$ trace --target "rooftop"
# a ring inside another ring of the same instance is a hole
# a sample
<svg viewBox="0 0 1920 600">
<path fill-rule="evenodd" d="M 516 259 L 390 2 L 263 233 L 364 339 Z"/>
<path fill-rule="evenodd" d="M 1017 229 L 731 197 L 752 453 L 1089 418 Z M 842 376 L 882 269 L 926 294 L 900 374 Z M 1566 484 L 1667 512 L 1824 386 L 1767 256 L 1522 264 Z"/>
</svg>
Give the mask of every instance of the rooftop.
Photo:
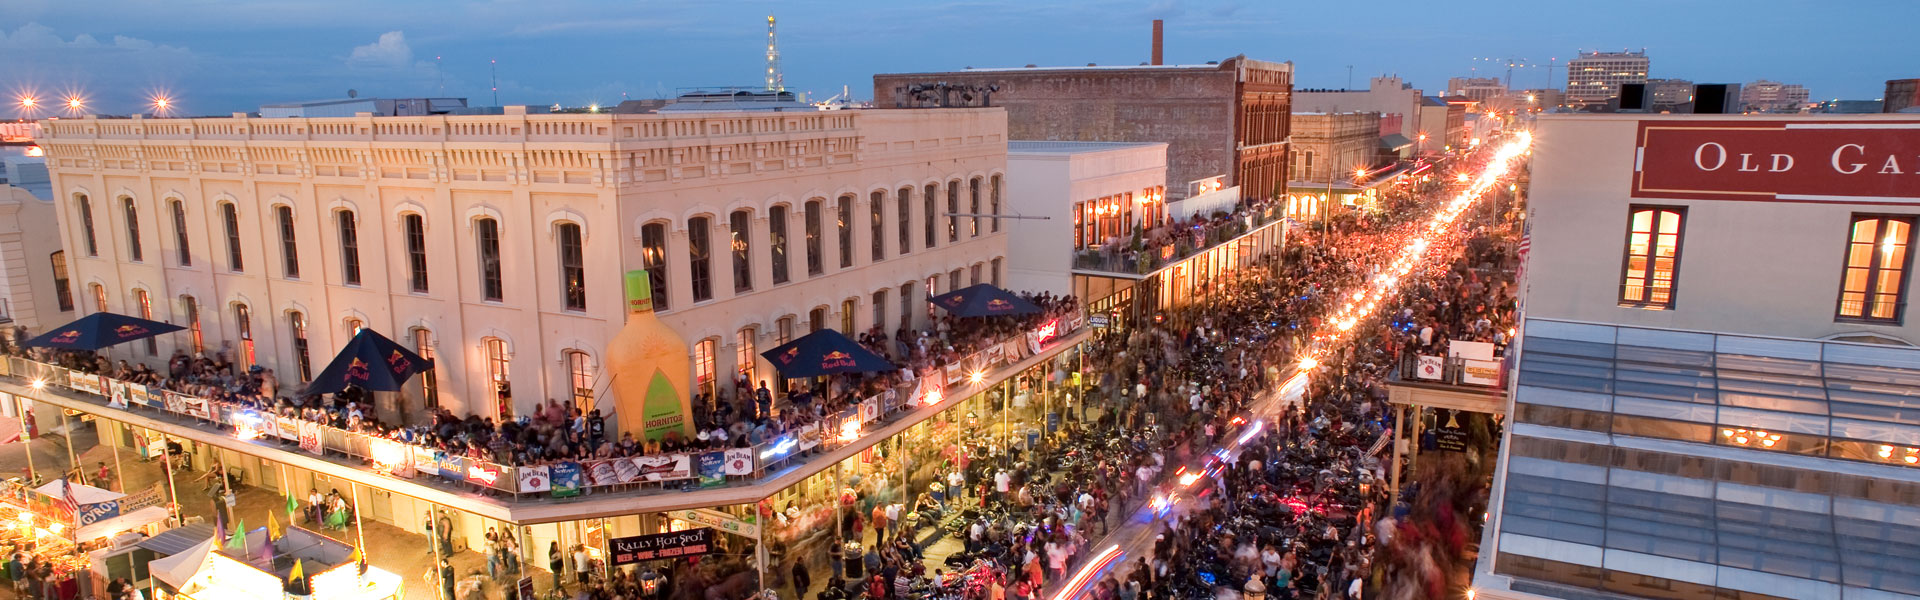
<svg viewBox="0 0 1920 600">
<path fill-rule="evenodd" d="M 1161 142 L 1095 142 L 1039 140 L 1009 140 L 1008 145 L 1008 154 L 1075 154 L 1094 153 L 1157 146 L 1164 147 L 1168 144 Z"/>
</svg>

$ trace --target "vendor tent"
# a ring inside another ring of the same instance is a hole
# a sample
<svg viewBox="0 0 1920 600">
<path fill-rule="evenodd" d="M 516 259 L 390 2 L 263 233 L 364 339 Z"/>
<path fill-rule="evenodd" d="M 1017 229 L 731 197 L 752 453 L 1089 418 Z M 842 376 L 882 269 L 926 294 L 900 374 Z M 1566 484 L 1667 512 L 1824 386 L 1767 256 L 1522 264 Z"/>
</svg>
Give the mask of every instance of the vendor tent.
<svg viewBox="0 0 1920 600">
<path fill-rule="evenodd" d="M 186 590 L 188 582 L 205 570 L 212 557 L 216 542 L 214 538 L 210 537 L 180 553 L 151 561 L 148 566 L 149 571 L 153 577 L 177 590 Z"/>
<path fill-rule="evenodd" d="M 132 512 L 104 519 L 83 526 L 74 533 L 76 541 L 87 541 L 100 537 L 107 537 L 154 523 L 168 518 L 170 514 L 166 508 L 155 506 L 148 506 Z"/>
<path fill-rule="evenodd" d="M 73 485 L 73 499 L 83 507 L 90 504 L 117 500 L 126 496 L 126 494 L 103 489 L 83 484 L 70 484 L 68 480 L 62 478 L 47 483 L 34 490 L 55 500 L 66 498 L 66 485 Z"/>
</svg>

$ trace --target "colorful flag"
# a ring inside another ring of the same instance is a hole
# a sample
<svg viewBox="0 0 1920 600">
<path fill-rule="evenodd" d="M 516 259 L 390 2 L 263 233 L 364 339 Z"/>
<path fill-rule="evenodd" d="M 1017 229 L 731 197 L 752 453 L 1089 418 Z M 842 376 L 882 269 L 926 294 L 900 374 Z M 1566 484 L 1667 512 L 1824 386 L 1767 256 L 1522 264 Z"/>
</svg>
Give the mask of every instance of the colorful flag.
<svg viewBox="0 0 1920 600">
<path fill-rule="evenodd" d="M 281 539 L 284 535 L 283 529 L 278 522 L 269 511 L 267 515 L 268 520 L 267 529 L 270 541 Z"/>
<path fill-rule="evenodd" d="M 225 546 L 230 549 L 243 549 L 245 544 L 246 529 L 244 525 L 244 520 L 237 520 Z"/>
<path fill-rule="evenodd" d="M 290 493 L 286 495 L 286 506 L 290 524 L 293 520 L 298 511 L 299 504 L 295 496 Z"/>
<path fill-rule="evenodd" d="M 289 592 L 297 594 L 307 594 L 306 587 L 307 588 L 302 560 L 296 556 L 296 561 L 294 566 L 290 572 L 286 583 Z"/>
</svg>

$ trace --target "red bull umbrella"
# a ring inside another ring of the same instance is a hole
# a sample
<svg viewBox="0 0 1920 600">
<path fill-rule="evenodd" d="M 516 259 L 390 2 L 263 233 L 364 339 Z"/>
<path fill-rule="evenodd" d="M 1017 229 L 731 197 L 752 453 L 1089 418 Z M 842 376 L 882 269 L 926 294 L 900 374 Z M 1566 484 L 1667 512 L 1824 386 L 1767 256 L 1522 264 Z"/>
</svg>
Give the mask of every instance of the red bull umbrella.
<svg viewBox="0 0 1920 600">
<path fill-rule="evenodd" d="M 982 283 L 930 298 L 930 302 L 946 310 L 955 317 L 982 317 L 1023 315 L 1041 312 L 1040 308 L 1031 302 L 1012 293 L 988 284 Z"/>
<path fill-rule="evenodd" d="M 789 377 L 809 377 L 833 374 L 888 371 L 897 368 L 890 361 L 868 350 L 839 332 L 831 329 L 821 329 L 791 342 L 762 353 L 782 375 Z"/>
<path fill-rule="evenodd" d="M 119 344 L 181 330 L 180 326 L 141 318 L 105 312 L 98 312 L 86 316 L 27 341 L 24 345 L 28 347 L 43 347 L 72 350 L 97 350 Z"/>
<path fill-rule="evenodd" d="M 338 393 L 351 385 L 374 391 L 399 391 L 410 376 L 431 370 L 432 363 L 388 338 L 368 328 L 362 328 L 342 349 L 325 369 L 318 373 L 304 391 L 308 394 Z"/>
</svg>

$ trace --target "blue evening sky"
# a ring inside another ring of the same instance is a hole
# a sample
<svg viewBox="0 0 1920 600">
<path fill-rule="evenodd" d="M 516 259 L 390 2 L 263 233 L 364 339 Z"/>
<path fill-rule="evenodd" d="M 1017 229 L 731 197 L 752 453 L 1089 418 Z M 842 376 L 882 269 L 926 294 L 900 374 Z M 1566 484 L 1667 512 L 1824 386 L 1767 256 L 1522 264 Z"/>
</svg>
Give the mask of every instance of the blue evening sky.
<svg viewBox="0 0 1920 600">
<path fill-rule="evenodd" d="M 1443 88 L 1447 77 L 1507 71 L 1477 57 L 1563 63 L 1582 49 L 1646 48 L 1652 58 L 1651 76 L 1739 83 L 1762 78 L 1807 85 L 1815 98 L 1879 98 L 1885 79 L 1920 77 L 1920 59 L 1909 38 L 1920 13 L 1917 0 L 1647 0 L 1491 2 L 1282 2 L 1271 0 L 860 0 L 779 2 L 718 0 L 0 0 L 0 94 L 36 93 L 44 103 L 77 92 L 98 112 L 123 114 L 143 110 L 149 96 L 163 91 L 188 115 L 254 110 L 260 103 L 342 97 L 350 87 L 367 96 L 466 95 L 475 104 L 490 104 L 488 61 L 497 58 L 500 103 L 583 105 L 671 95 L 683 87 L 761 84 L 766 14 L 777 14 L 787 87 L 826 97 L 849 85 L 858 98 L 871 96 L 871 74 L 990 66 L 1136 64 L 1148 58 L 1150 18 L 1167 19 L 1167 62 L 1196 63 L 1239 55 L 1296 63 L 1299 87 L 1344 87 L 1350 64 L 1356 86 L 1375 74 L 1396 73 L 1431 93 Z M 1547 67 L 1515 69 L 1514 87 L 1545 87 Z"/>
</svg>

